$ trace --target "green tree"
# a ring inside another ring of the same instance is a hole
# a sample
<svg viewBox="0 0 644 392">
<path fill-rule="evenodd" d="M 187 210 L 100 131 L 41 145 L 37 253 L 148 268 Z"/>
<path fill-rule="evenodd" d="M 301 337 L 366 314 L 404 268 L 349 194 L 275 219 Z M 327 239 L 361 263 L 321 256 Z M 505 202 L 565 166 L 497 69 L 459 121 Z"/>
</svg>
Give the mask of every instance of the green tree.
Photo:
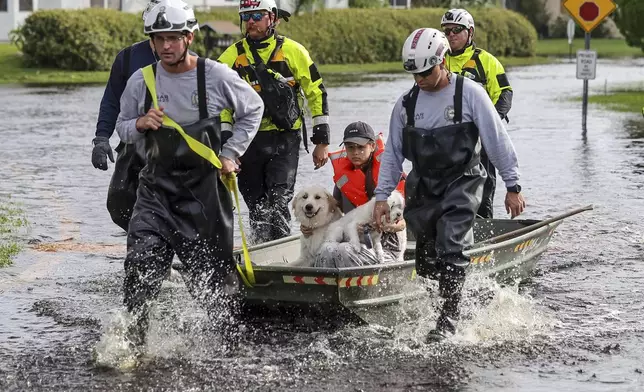
<svg viewBox="0 0 644 392">
<path fill-rule="evenodd" d="M 546 10 L 545 4 L 545 0 L 508 0 L 506 3 L 506 7 L 515 11 L 525 16 L 535 28 L 540 37 L 548 37 L 549 35 L 548 28 L 550 17 Z"/>
<path fill-rule="evenodd" d="M 499 0 L 412 0 L 412 7 L 415 8 L 426 7 L 430 8 L 434 7 L 441 8 L 465 8 L 465 9 L 473 7 L 490 6 L 494 6 L 499 5 Z"/>
<path fill-rule="evenodd" d="M 620 31 L 625 38 L 628 46 L 639 47 L 644 51 L 644 23 L 642 23 L 642 18 L 644 18 L 644 1 L 640 0 L 617 0 L 618 7 L 614 15 L 614 20 Z"/>
</svg>

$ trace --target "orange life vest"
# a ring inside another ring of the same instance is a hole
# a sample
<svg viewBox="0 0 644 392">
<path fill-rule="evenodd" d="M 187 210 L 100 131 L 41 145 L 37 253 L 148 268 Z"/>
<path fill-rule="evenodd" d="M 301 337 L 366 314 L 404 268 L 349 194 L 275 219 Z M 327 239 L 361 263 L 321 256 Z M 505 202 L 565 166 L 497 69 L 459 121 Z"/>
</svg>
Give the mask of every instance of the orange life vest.
<svg viewBox="0 0 644 392">
<path fill-rule="evenodd" d="M 354 168 L 353 164 L 347 156 L 346 150 L 344 149 L 329 154 L 334 172 L 334 181 L 337 187 L 348 200 L 356 207 L 364 204 L 369 201 L 366 190 L 366 177 L 365 172 L 359 168 Z M 371 159 L 373 182 L 377 187 L 380 165 L 380 160 L 385 147 L 382 134 L 379 134 L 376 140 L 376 148 Z M 403 171 L 402 177 L 396 188 L 404 197 L 405 178 L 407 177 Z"/>
</svg>

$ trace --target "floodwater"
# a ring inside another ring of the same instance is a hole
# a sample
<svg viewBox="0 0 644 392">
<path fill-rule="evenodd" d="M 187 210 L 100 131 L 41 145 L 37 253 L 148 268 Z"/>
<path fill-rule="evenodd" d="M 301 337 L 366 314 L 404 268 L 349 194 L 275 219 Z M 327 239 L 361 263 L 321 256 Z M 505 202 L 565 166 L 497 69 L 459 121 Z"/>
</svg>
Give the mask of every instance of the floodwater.
<svg viewBox="0 0 644 392">
<path fill-rule="evenodd" d="M 9 195 L 24 208 L 31 227 L 22 234 L 26 247 L 11 267 L 0 270 L 0 390 L 213 391 L 323 391 L 644 391 L 644 226 L 641 217 L 644 213 L 644 119 L 590 106 L 587 137 L 581 135 L 581 103 L 568 100 L 581 94 L 582 82 L 575 79 L 575 64 L 563 63 L 513 69 L 508 72 L 515 94 L 508 128 L 520 158 L 523 190 L 528 202 L 525 218 L 543 219 L 592 202 L 596 209 L 565 220 L 557 230 L 532 279 L 524 287 L 499 287 L 488 281 L 469 282 L 461 332 L 450 342 L 434 346 L 421 343 L 437 315 L 432 303 L 426 303 L 426 316 L 390 330 L 373 326 L 311 331 L 277 323 L 246 331 L 236 352 L 224 352 L 218 335 L 174 274 L 163 286 L 143 364 L 134 369 L 120 370 L 96 364 L 92 352 L 106 353 L 117 349 L 125 236 L 110 220 L 104 202 L 111 172 L 98 171 L 90 165 L 91 145 L 102 88 L 0 88 L 0 196 Z M 412 83 L 405 75 L 385 76 L 382 81 L 329 89 L 333 143 L 339 143 L 344 126 L 358 119 L 386 133 L 393 101 Z M 644 61 L 599 61 L 596 80 L 590 82 L 591 94 L 644 79 Z M 313 172 L 310 156 L 302 154 L 297 188 L 311 182 L 332 186 L 330 165 Z M 503 216 L 503 192 L 496 193 L 497 216 Z"/>
</svg>

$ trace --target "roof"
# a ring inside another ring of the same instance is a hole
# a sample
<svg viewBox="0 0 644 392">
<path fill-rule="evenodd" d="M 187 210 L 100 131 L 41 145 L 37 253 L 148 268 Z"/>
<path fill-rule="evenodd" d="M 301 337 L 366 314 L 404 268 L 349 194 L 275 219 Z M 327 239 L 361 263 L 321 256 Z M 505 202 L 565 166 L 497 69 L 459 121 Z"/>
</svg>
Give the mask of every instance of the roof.
<svg viewBox="0 0 644 392">
<path fill-rule="evenodd" d="M 208 21 L 204 23 L 200 23 L 200 28 L 208 27 L 218 34 L 241 35 L 241 32 L 239 26 L 229 21 L 225 20 L 216 20 L 212 21 Z"/>
</svg>

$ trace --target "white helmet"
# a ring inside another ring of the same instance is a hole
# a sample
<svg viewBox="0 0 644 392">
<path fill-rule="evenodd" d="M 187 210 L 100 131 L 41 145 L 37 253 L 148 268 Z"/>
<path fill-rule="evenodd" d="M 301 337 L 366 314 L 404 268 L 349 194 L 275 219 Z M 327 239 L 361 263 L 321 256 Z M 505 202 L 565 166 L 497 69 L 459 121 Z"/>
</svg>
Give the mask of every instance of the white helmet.
<svg viewBox="0 0 644 392">
<path fill-rule="evenodd" d="M 142 17 L 143 21 L 145 21 L 147 14 L 151 11 L 153 7 L 161 1 L 162 0 L 150 0 L 146 6 L 142 13 Z"/>
<path fill-rule="evenodd" d="M 240 0 L 239 11 L 240 14 L 245 12 L 254 11 L 258 11 L 263 10 L 274 13 L 277 13 L 277 6 L 275 0 Z"/>
<path fill-rule="evenodd" d="M 150 11 L 146 14 L 144 24 L 144 34 L 150 34 L 164 32 L 193 32 L 199 29 L 199 26 L 193 10 L 188 4 L 181 0 L 161 0 L 158 4 L 154 5 Z"/>
<path fill-rule="evenodd" d="M 464 26 L 466 29 L 475 28 L 474 20 L 472 16 L 469 12 L 464 9 L 451 9 L 444 14 L 441 20 L 441 26 L 448 24 L 455 24 Z"/>
<path fill-rule="evenodd" d="M 414 74 L 423 72 L 438 64 L 442 63 L 449 48 L 449 43 L 443 32 L 433 28 L 420 28 L 411 33 L 405 42 L 402 51 L 402 58 L 405 70 L 410 73 Z"/>
</svg>

